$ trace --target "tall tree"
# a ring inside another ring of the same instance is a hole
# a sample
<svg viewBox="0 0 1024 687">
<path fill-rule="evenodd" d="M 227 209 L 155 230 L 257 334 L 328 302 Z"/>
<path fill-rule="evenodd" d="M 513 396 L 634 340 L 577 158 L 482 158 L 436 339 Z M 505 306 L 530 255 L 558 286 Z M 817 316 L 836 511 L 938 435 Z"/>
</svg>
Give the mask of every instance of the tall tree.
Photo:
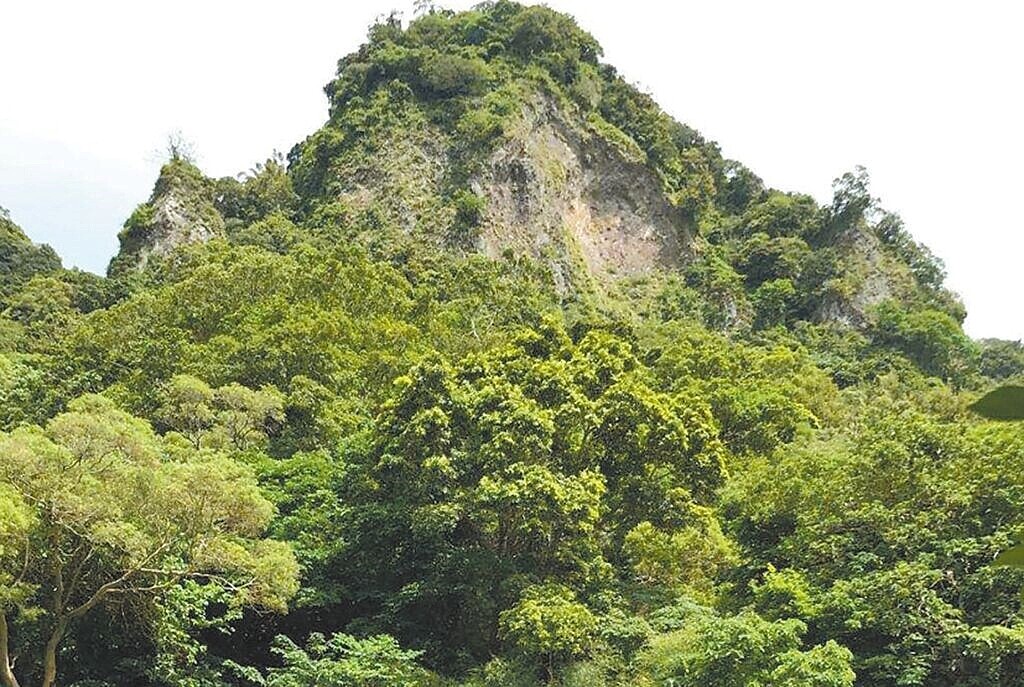
<svg viewBox="0 0 1024 687">
<path fill-rule="evenodd" d="M 131 597 L 152 598 L 189 577 L 215 583 L 235 592 L 238 603 L 281 611 L 297 589 L 297 566 L 288 545 L 261 537 L 273 514 L 273 506 L 262 496 L 249 468 L 217 452 L 199 451 L 185 443 L 159 439 L 146 422 L 128 415 L 101 396 L 85 396 L 71 403 L 69 410 L 42 427 L 24 427 L 0 436 L 0 490 L 5 496 L 0 514 L 0 558 L 20 563 L 0 581 L 0 682 L 6 687 L 20 687 L 19 678 L 47 687 L 57 684 L 59 646 L 77 622 L 106 601 Z M 18 642 L 11 632 L 13 624 L 41 635 L 44 646 L 40 658 L 25 657 L 28 641 Z"/>
</svg>

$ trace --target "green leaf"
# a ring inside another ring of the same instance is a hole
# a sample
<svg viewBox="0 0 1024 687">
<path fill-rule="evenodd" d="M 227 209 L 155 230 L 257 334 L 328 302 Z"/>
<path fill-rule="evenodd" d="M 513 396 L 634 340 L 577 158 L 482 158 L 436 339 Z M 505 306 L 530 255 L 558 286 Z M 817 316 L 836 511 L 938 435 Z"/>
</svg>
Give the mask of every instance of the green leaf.
<svg viewBox="0 0 1024 687">
<path fill-rule="evenodd" d="M 1024 420 L 1024 387 L 1011 385 L 1007 385 L 998 388 L 990 392 L 974 403 L 969 407 L 975 412 L 989 419 L 996 420 Z"/>
<path fill-rule="evenodd" d="M 999 554 L 993 562 L 993 565 L 1000 566 L 1020 568 L 1024 568 L 1024 544 L 1019 544 Z"/>
</svg>

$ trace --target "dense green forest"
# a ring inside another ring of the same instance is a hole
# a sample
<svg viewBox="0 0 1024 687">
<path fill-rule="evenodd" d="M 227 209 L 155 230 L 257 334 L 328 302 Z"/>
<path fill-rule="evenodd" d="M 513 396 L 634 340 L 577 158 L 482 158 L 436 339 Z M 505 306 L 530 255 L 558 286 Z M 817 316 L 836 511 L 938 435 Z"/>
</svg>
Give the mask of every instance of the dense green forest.
<svg viewBox="0 0 1024 687">
<path fill-rule="evenodd" d="M 601 47 L 567 15 L 499 0 L 462 13 L 431 9 L 404 26 L 395 16 L 379 21 L 327 86 L 329 120 L 307 139 L 236 178 L 211 179 L 176 145 L 147 200 L 126 221 L 107 277 L 64 268 L 52 249 L 34 244 L 4 211 L 0 216 L 0 686 L 87 687 L 602 687 L 1008 687 L 1024 681 L 1024 570 L 992 563 L 1024 536 L 1024 426 L 985 419 L 969 407 L 990 388 L 1024 379 L 1024 348 L 1018 341 L 973 341 L 962 332 L 963 306 L 944 286 L 943 265 L 874 197 L 862 168 L 839 176 L 831 204 L 771 188 L 601 62 Z"/>
</svg>

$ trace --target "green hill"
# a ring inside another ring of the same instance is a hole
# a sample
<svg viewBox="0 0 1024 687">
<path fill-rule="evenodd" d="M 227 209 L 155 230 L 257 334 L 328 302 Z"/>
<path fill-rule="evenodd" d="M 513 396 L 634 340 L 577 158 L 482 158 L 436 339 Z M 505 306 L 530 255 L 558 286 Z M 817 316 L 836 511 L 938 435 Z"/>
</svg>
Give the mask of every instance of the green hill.
<svg viewBox="0 0 1024 687">
<path fill-rule="evenodd" d="M 963 306 L 945 287 L 942 264 L 872 197 L 865 170 L 841 175 L 830 203 L 772 189 L 603 64 L 597 42 L 565 14 L 499 0 L 462 14 L 430 9 L 405 26 L 392 17 L 372 26 L 366 44 L 339 61 L 325 125 L 294 147 L 235 178 L 210 179 L 178 150 L 163 168 L 151 195 L 126 221 L 106 279 L 68 270 L 3 217 L 0 233 L 0 684 L 167 687 L 584 687 L 932 687 L 1016 685 L 1024 668 L 1023 572 L 990 563 L 1024 533 L 1024 448 L 1020 426 L 976 418 L 967 406 L 995 382 L 1024 377 L 1020 342 L 973 341 L 962 332 Z"/>
</svg>

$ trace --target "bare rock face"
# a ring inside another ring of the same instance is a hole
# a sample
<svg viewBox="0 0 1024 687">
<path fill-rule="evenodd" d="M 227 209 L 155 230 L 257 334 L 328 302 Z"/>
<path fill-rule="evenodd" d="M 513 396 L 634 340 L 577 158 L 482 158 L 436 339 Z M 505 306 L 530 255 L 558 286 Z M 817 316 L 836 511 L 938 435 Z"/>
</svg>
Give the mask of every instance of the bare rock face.
<svg viewBox="0 0 1024 687">
<path fill-rule="evenodd" d="M 855 328 L 863 328 L 869 321 L 871 308 L 889 299 L 906 300 L 911 298 L 915 289 L 914 277 L 904 263 L 894 258 L 884 247 L 879 238 L 864 227 L 853 227 L 842 233 L 836 240 L 835 245 L 841 256 L 844 277 L 840 283 L 834 285 L 833 293 L 822 301 L 815 315 L 816 321 L 831 322 Z"/>
<path fill-rule="evenodd" d="M 120 249 L 107 270 L 111 276 L 127 272 L 144 270 L 153 258 L 164 258 L 181 245 L 207 241 L 224 233 L 224 221 L 214 205 L 214 191 L 212 182 L 187 161 L 177 159 L 169 162 L 162 169 L 149 201 L 139 206 L 128 220 L 119 236 Z"/>
<path fill-rule="evenodd" d="M 537 93 L 529 99 L 490 153 L 461 182 L 455 159 L 459 141 L 429 122 L 406 122 L 382 140 L 365 140 L 373 155 L 340 156 L 331 169 L 334 198 L 357 213 L 373 208 L 383 213 L 391 224 L 407 234 L 451 250 L 470 250 L 496 258 L 509 251 L 536 259 L 551 269 L 557 290 L 563 294 L 599 290 L 613 280 L 686 264 L 692 255 L 693 232 L 684 213 L 669 202 L 657 175 L 645 164 L 644 155 L 631 140 L 616 142 L 577 114 L 564 112 L 553 97 Z M 481 202 L 471 227 L 460 226 L 458 207 L 452 201 L 452 187 L 467 189 Z"/>
<path fill-rule="evenodd" d="M 442 236 L 453 220 L 454 212 L 442 202 L 445 180 L 450 171 L 446 137 L 440 130 L 426 122 L 407 122 L 383 140 L 374 142 L 373 155 L 343 157 L 333 166 L 332 177 L 339 190 L 337 197 L 344 205 L 358 211 L 376 208 L 406 234 L 436 237 Z"/>
<path fill-rule="evenodd" d="M 656 175 L 642 163 L 642 154 L 609 141 L 585 123 L 569 121 L 550 98 L 538 95 L 525 107 L 517 127 L 495 151 L 482 172 L 470 183 L 474 192 L 486 200 L 477 248 L 493 258 L 509 249 L 535 257 L 550 264 L 560 291 L 579 289 L 581 276 L 599 286 L 617 278 L 645 274 L 660 268 L 678 267 L 693 256 L 693 232 L 683 213 L 669 202 Z"/>
</svg>

